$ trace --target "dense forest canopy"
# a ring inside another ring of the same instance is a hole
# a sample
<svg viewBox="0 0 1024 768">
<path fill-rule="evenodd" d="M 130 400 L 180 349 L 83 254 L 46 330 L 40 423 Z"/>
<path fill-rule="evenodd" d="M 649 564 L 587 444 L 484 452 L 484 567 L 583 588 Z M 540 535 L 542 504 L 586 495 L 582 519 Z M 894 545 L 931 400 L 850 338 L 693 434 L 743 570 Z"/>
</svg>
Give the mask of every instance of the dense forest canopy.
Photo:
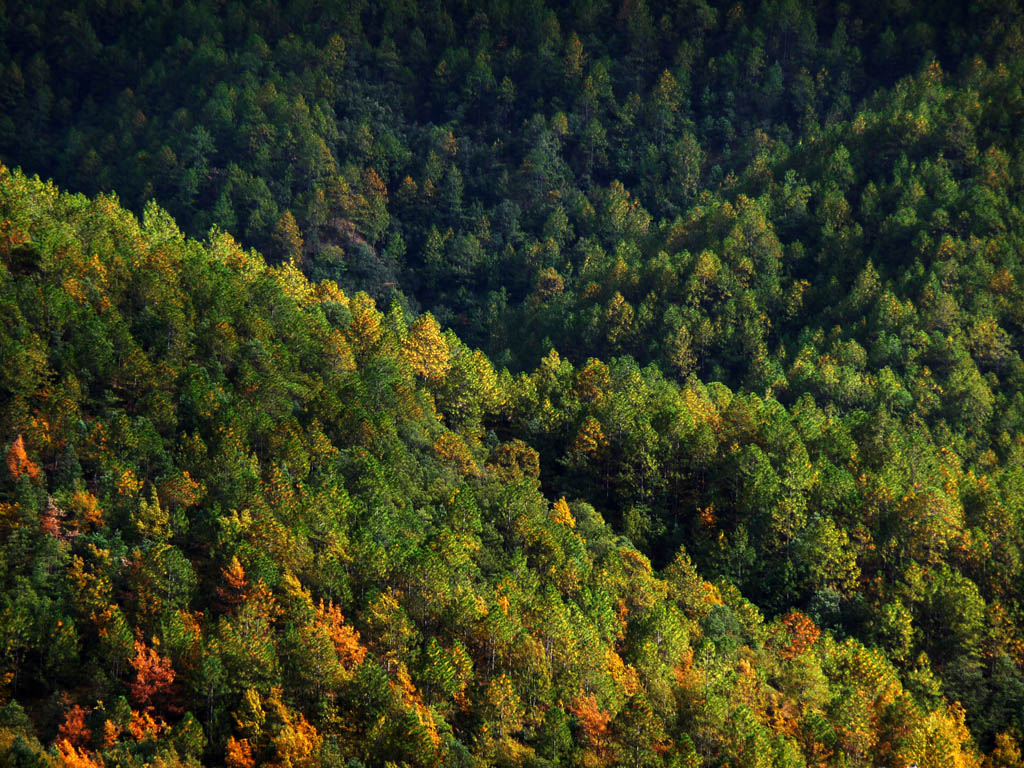
<svg viewBox="0 0 1024 768">
<path fill-rule="evenodd" d="M 1017 3 L 573 2 L 12 2 L 0 3 L 0 636 L 0 765 L 455 766 L 1021 766 L 1024 712 L 1024 19 Z"/>
</svg>

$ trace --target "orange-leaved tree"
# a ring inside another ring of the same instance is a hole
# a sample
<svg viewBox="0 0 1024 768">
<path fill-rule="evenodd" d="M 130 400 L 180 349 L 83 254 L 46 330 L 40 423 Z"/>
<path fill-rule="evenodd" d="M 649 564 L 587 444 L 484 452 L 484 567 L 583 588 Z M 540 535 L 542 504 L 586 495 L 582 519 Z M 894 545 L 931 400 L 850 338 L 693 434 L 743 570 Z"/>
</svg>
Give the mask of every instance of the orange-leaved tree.
<svg viewBox="0 0 1024 768">
<path fill-rule="evenodd" d="M 23 437 L 19 434 L 8 449 L 6 456 L 6 464 L 11 475 L 16 481 L 25 475 L 34 483 L 39 481 L 41 474 L 41 468 L 29 459 L 24 443 Z"/>
</svg>

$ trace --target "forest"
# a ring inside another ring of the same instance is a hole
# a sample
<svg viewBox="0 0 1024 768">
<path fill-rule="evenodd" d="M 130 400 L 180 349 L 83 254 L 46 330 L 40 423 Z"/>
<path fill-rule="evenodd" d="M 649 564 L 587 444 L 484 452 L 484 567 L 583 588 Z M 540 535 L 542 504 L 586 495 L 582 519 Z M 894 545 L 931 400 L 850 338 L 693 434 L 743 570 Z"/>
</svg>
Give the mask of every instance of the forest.
<svg viewBox="0 0 1024 768">
<path fill-rule="evenodd" d="M 165 768 L 664 767 L 681 768 L 1023 768 L 1024 706 L 1024 11 L 1018 1 L 602 0 L 0 0 L 0 768 Z"/>
</svg>

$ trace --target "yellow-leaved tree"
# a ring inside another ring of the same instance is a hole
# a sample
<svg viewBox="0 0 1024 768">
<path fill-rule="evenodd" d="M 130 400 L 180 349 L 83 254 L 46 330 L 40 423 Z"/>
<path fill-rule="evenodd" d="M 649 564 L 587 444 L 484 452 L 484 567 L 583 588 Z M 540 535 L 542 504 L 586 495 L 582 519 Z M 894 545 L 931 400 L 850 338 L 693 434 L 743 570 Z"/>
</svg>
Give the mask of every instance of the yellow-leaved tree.
<svg viewBox="0 0 1024 768">
<path fill-rule="evenodd" d="M 431 314 L 427 313 L 413 322 L 402 345 L 402 355 L 411 367 L 414 374 L 433 384 L 441 383 L 447 375 L 451 367 L 449 348 L 444 338 L 439 324 Z"/>
</svg>

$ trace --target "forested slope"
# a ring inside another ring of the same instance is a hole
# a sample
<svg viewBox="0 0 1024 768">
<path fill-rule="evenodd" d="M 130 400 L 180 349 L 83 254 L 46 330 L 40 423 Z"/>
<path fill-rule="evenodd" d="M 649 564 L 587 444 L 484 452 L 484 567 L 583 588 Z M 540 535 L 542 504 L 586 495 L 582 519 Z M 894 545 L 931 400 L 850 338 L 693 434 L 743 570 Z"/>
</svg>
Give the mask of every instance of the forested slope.
<svg viewBox="0 0 1024 768">
<path fill-rule="evenodd" d="M 192 236 L 203 237 L 213 223 L 276 260 L 300 257 L 306 271 L 387 297 L 396 290 L 519 369 L 535 366 L 537 354 L 494 329 L 492 318 L 519 309 L 545 267 L 571 278 L 609 258 L 631 261 L 636 250 L 650 257 L 664 244 L 647 240 L 648 228 L 687 215 L 705 193 L 733 202 L 739 180 L 796 177 L 772 208 L 783 207 L 784 243 L 798 238 L 815 256 L 817 243 L 803 230 L 802 205 L 841 217 L 835 193 L 820 207 L 830 181 L 844 194 L 891 177 L 892 160 L 943 151 L 958 178 L 994 143 L 1007 152 L 1019 106 L 1012 95 L 1020 75 L 1021 15 L 1015 3 L 768 3 L 524 2 L 434 2 L 304 3 L 9 2 L 0 13 L 0 158 L 82 192 L 115 191 L 137 214 L 155 196 Z M 883 146 L 848 145 L 853 176 L 799 150 L 856 118 L 863 100 L 881 92 L 879 110 L 896 109 L 897 131 Z M 883 92 L 933 64 L 958 76 L 963 95 L 946 109 L 915 113 L 916 101 L 896 105 Z M 661 322 L 661 306 L 638 307 L 644 296 L 631 300 L 642 319 L 637 340 L 607 339 L 611 352 L 649 345 L 647 309 Z M 565 339 L 556 329 L 571 318 L 557 318 L 550 340 L 602 350 L 600 327 Z"/>
<path fill-rule="evenodd" d="M 3 422 L 16 436 L 7 447 L 2 510 L 2 747 L 12 764 L 171 764 L 199 759 L 232 765 L 405 764 L 689 764 L 800 765 L 807 761 L 975 765 L 978 760 L 959 705 L 946 703 L 925 661 L 903 682 L 882 651 L 826 633 L 796 609 L 769 621 L 729 583 L 703 581 L 682 547 L 661 574 L 587 502 L 545 497 L 539 492 L 537 451 L 518 439 L 502 440 L 483 426 L 490 421 L 555 425 L 580 417 L 577 396 L 595 411 L 651 386 L 674 408 L 679 437 L 725 429 L 726 389 L 678 388 L 652 372 L 580 370 L 550 359 L 533 375 L 512 378 L 438 328 L 429 314 L 410 321 L 396 308 L 383 315 L 364 293 L 349 297 L 330 283 L 311 284 L 291 265 L 271 269 L 224 234 L 203 245 L 183 238 L 167 215 L 151 205 L 141 224 L 109 198 L 72 196 L 4 169 L 0 175 L 3 330 Z M 928 598 L 945 601 L 965 591 L 963 577 L 948 573 Z"/>
<path fill-rule="evenodd" d="M 0 7 L 0 161 L 94 197 L 72 196 L 5 168 L 0 209 L 3 315 L 0 379 L 1 468 L 0 743 L 10 761 L 342 764 L 921 765 L 1019 765 L 1024 726 L 1024 262 L 1024 18 L 1016 3 L 495 3 L 20 3 Z"/>
</svg>

